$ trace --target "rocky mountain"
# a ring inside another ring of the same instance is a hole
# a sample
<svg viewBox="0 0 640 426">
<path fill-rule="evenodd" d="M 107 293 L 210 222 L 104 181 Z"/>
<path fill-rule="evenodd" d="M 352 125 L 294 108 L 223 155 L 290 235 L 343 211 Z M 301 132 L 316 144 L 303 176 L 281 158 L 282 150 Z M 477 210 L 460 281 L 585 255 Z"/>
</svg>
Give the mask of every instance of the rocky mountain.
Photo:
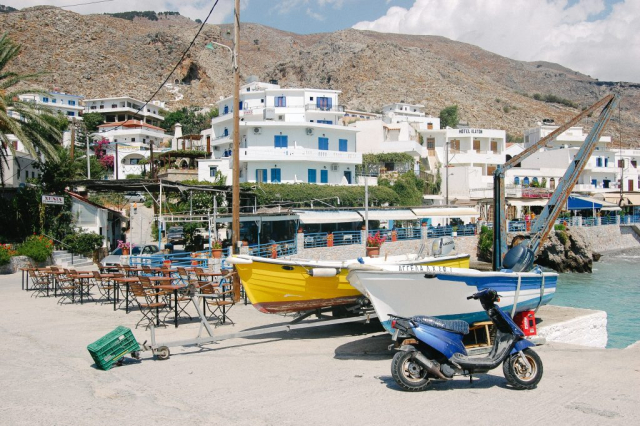
<svg viewBox="0 0 640 426">
<path fill-rule="evenodd" d="M 387 34 L 349 29 L 332 33 L 299 35 L 255 24 L 243 23 L 241 28 L 240 59 L 241 80 L 253 75 L 264 81 L 275 79 L 284 87 L 312 87 L 342 90 L 341 103 L 352 109 L 378 111 L 386 104 L 398 101 L 424 104 L 431 115 L 437 115 L 442 108 L 455 104 L 459 106 L 461 118 L 474 127 L 500 128 L 515 136 L 522 135 L 524 129 L 546 117 L 560 122 L 574 115 L 606 94 L 617 91 L 623 95 L 620 110 L 607 130 L 617 143 L 622 135 L 623 145 L 638 146 L 640 138 L 640 84 L 603 82 L 557 64 L 542 62 L 525 62 L 508 59 L 471 45 L 436 36 Z M 178 15 L 158 15 L 158 21 L 135 17 L 132 21 L 104 15 L 83 15 L 51 7 L 42 6 L 0 15 L 0 26 L 16 41 L 23 45 L 23 52 L 13 65 L 17 71 L 25 73 L 44 72 L 36 81 L 43 89 L 57 89 L 90 97 L 125 95 L 147 100 L 164 80 L 189 44 L 198 29 L 198 24 Z M 231 26 L 207 25 L 185 59 L 155 99 L 167 101 L 170 108 L 192 105 L 208 106 L 232 91 L 231 57 L 228 50 L 221 48 L 212 51 L 204 47 L 210 40 L 230 44 L 224 36 Z M 549 95 L 576 103 L 577 108 L 534 99 L 534 94 Z"/>
</svg>

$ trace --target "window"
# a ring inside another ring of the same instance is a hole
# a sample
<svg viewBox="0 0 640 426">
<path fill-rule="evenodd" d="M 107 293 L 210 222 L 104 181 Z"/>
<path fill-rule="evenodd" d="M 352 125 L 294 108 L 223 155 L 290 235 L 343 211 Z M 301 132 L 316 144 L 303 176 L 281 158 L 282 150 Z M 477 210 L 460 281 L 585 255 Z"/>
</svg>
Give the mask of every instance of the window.
<svg viewBox="0 0 640 426">
<path fill-rule="evenodd" d="M 329 142 L 328 138 L 324 137 L 319 137 L 318 140 L 318 149 L 321 150 L 328 150 L 329 148 Z"/>
<path fill-rule="evenodd" d="M 621 159 L 619 160 L 618 161 L 618 167 L 620 168 L 624 168 L 624 161 L 625 160 Z M 605 166 L 606 168 L 606 165 Z"/>
<path fill-rule="evenodd" d="M 328 183 L 328 170 L 321 170 L 320 179 L 321 183 Z"/>
<path fill-rule="evenodd" d="M 344 171 L 344 176 L 347 182 L 347 184 L 351 184 L 352 182 L 352 176 L 351 171 Z"/>
<path fill-rule="evenodd" d="M 275 135 L 274 138 L 274 147 L 277 148 L 288 148 L 288 136 L 286 135 Z"/>
<path fill-rule="evenodd" d="M 602 167 L 602 158 L 600 157 L 596 157 L 596 167 Z"/>
<path fill-rule="evenodd" d="M 477 152 L 478 154 L 480 151 L 480 140 L 473 140 L 473 150 Z"/>
<path fill-rule="evenodd" d="M 229 132 L 228 128 L 224 128 L 223 135 L 223 136 L 227 137 L 225 136 L 229 136 Z"/>
<path fill-rule="evenodd" d="M 339 151 L 346 152 L 348 151 L 348 143 L 347 139 L 339 139 Z"/>
<path fill-rule="evenodd" d="M 24 174 L 24 176 L 25 182 L 28 178 L 28 171 L 25 171 Z"/>
<path fill-rule="evenodd" d="M 131 139 L 131 142 L 135 142 L 136 140 L 135 136 L 134 138 L 133 136 Z"/>
<path fill-rule="evenodd" d="M 515 177 L 514 180 L 514 185 L 519 185 L 520 183 L 520 179 L 519 177 Z"/>
<path fill-rule="evenodd" d="M 135 165 L 139 164 L 140 159 L 136 158 L 132 158 L 131 160 L 130 158 L 130 163 L 131 165 Z"/>
<path fill-rule="evenodd" d="M 90 108 L 91 110 L 95 110 L 96 108 L 95 104 L 94 106 L 91 106 Z"/>
<path fill-rule="evenodd" d="M 555 190 L 556 186 L 555 178 L 550 178 L 550 188 L 551 190 Z"/>
<path fill-rule="evenodd" d="M 523 180 L 523 185 L 525 186 L 529 186 L 529 178 L 527 177 L 526 176 Z"/>
<path fill-rule="evenodd" d="M 427 143 L 427 149 L 430 150 L 434 151 L 435 149 L 435 138 L 428 138 L 426 139 Z"/>
<path fill-rule="evenodd" d="M 316 183 L 316 181 L 317 171 L 314 169 L 308 169 L 308 183 Z"/>
<path fill-rule="evenodd" d="M 210 166 L 209 169 L 209 176 L 211 177 L 215 177 L 217 173 L 217 167 L 214 166 Z"/>
<path fill-rule="evenodd" d="M 309 100 L 312 101 L 314 100 L 314 97 L 312 96 L 310 96 Z"/>
<path fill-rule="evenodd" d="M 49 102 L 49 98 L 47 97 L 43 97 L 42 100 L 42 102 L 47 103 Z"/>
<path fill-rule="evenodd" d="M 229 106 L 227 105 L 224 106 L 223 114 L 225 114 L 225 115 L 229 113 Z"/>
<path fill-rule="evenodd" d="M 275 107 L 286 107 L 286 97 L 284 96 L 277 96 L 279 97 L 275 97 Z"/>
<path fill-rule="evenodd" d="M 274 183 L 280 183 L 281 181 L 281 169 L 277 168 L 272 168 L 271 171 L 271 182 Z"/>
<path fill-rule="evenodd" d="M 239 101 L 239 111 L 242 111 L 243 110 L 243 106 L 244 106 L 242 101 Z"/>
<path fill-rule="evenodd" d="M 317 123 L 324 124 L 330 124 L 330 125 L 334 123 L 330 120 L 317 120 Z"/>
<path fill-rule="evenodd" d="M 450 150 L 453 151 L 459 151 L 460 149 L 460 140 L 451 140 L 450 143 Z"/>
<path fill-rule="evenodd" d="M 51 103 L 55 103 L 53 104 L 57 103 L 57 101 L 54 97 L 51 101 Z"/>
<path fill-rule="evenodd" d="M 316 105 L 318 109 L 323 111 L 327 111 L 331 110 L 332 104 L 332 99 L 328 97 L 317 97 L 316 101 Z"/>
<path fill-rule="evenodd" d="M 68 100 L 68 105 L 74 106 L 76 105 L 76 101 L 72 100 Z"/>
<path fill-rule="evenodd" d="M 267 169 L 256 169 L 256 182 L 261 183 L 266 183 L 267 181 Z"/>
<path fill-rule="evenodd" d="M 493 153 L 497 153 L 498 151 L 498 145 L 497 141 L 492 140 L 490 146 L 491 146 L 491 150 Z"/>
<path fill-rule="evenodd" d="M 635 160 L 631 160 L 631 165 L 633 168 L 637 168 L 637 161 Z"/>
<path fill-rule="evenodd" d="M 75 116 L 75 112 L 73 111 L 67 111 L 67 115 L 70 116 Z"/>
<path fill-rule="evenodd" d="M 534 184 L 538 184 L 539 182 L 538 178 L 536 177 L 534 177 L 532 181 Z"/>
</svg>

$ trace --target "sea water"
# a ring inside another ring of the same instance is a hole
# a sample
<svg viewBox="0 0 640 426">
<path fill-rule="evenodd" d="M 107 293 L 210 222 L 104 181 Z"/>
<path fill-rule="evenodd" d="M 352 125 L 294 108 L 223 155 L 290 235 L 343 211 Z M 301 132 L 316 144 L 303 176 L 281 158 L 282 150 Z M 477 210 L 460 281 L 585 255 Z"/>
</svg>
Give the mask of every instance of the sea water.
<svg viewBox="0 0 640 426">
<path fill-rule="evenodd" d="M 551 304 L 565 306 L 601 310 L 607 313 L 608 348 L 623 348 L 640 340 L 640 249 L 632 249 L 603 255 L 599 262 L 593 262 L 593 274 L 564 273 L 559 276 L 556 292 Z"/>
</svg>

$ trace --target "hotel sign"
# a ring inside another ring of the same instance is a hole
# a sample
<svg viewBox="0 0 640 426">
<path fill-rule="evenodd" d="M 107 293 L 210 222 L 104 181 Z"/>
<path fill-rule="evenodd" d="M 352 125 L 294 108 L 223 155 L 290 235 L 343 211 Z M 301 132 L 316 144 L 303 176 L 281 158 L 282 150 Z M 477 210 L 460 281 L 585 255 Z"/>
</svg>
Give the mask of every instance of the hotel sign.
<svg viewBox="0 0 640 426">
<path fill-rule="evenodd" d="M 42 196 L 42 202 L 43 204 L 64 205 L 64 198 L 63 196 L 43 195 Z"/>
<path fill-rule="evenodd" d="M 459 129 L 459 134 L 482 134 L 484 130 L 480 129 Z"/>
</svg>

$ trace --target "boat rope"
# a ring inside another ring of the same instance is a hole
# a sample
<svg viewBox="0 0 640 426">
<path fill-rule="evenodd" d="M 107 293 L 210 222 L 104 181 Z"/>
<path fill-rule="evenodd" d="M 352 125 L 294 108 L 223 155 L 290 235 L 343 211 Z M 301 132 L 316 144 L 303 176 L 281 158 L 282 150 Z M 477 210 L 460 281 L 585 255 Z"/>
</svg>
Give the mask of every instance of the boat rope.
<svg viewBox="0 0 640 426">
<path fill-rule="evenodd" d="M 522 278 L 520 273 L 517 273 L 518 278 L 516 291 L 514 296 L 514 300 L 511 313 L 511 317 L 513 318 L 516 312 L 519 296 L 519 294 L 521 286 L 521 280 Z"/>
<path fill-rule="evenodd" d="M 545 286 L 545 277 L 543 272 L 541 270 L 540 275 L 541 273 L 541 280 L 540 297 L 539 301 L 534 311 L 534 313 L 537 313 L 538 310 L 541 305 L 543 299 Z"/>
</svg>

